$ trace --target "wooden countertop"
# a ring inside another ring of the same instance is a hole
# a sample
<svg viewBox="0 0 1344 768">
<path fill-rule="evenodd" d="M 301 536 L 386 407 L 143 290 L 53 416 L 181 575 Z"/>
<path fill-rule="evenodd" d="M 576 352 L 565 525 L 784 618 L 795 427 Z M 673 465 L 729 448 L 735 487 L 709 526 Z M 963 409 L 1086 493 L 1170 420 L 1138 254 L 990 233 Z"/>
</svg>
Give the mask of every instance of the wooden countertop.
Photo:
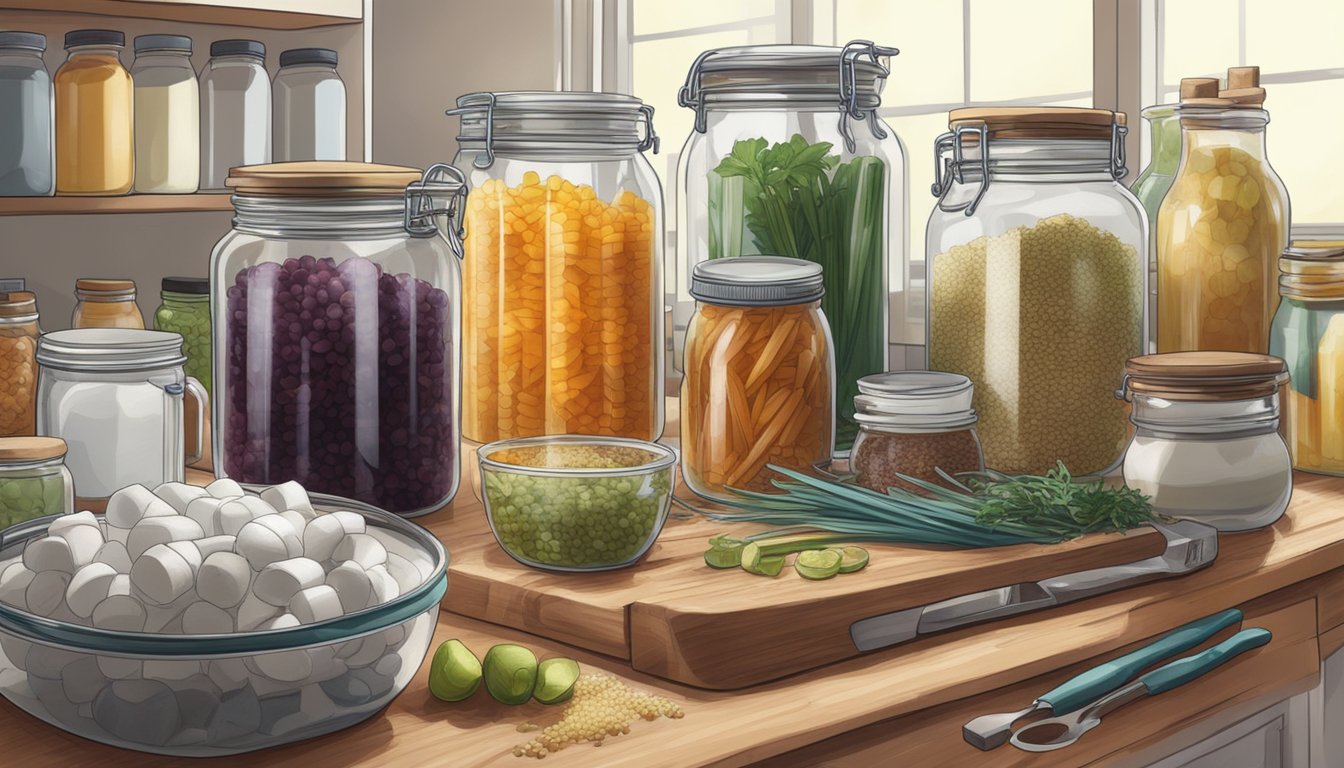
<svg viewBox="0 0 1344 768">
<path fill-rule="evenodd" d="M 478 651 L 496 642 L 519 642 L 536 649 L 539 656 L 570 655 L 590 670 L 602 670 L 681 703 L 687 714 L 681 721 L 634 722 L 630 734 L 609 739 L 601 748 L 578 745 L 546 758 L 545 765 L 729 766 L 748 765 L 873 765 L 873 754 L 893 754 L 891 745 L 871 746 L 878 737 L 899 740 L 901 754 L 926 756 L 907 765 L 980 764 L 984 757 L 963 742 L 958 728 L 968 716 L 1021 705 L 1075 671 L 1194 618 L 1233 606 L 1244 606 L 1248 623 L 1272 628 L 1276 640 L 1203 681 L 1204 694 L 1181 692 L 1139 703 L 1124 718 L 1145 730 L 1113 728 L 1048 757 L 1031 757 L 1005 747 L 982 764 L 1078 765 L 1110 759 L 1132 739 L 1148 737 L 1165 722 L 1190 726 L 1222 702 L 1249 707 L 1273 693 L 1291 692 L 1313 683 L 1320 639 L 1344 625 L 1344 576 L 1328 573 L 1344 564 L 1344 479 L 1298 474 L 1294 501 L 1287 515 L 1269 530 L 1223 536 L 1216 564 L 1184 578 L 1154 583 L 1057 609 L 939 635 L 738 692 L 712 692 L 669 683 L 633 671 L 627 662 L 443 612 L 434 643 L 456 636 Z M 560 710 L 531 704 L 511 709 L 491 702 L 482 691 L 468 703 L 444 704 L 429 696 L 424 666 L 407 689 L 384 713 L 341 733 L 220 763 L 260 766 L 317 765 L 377 765 L 528 766 L 509 750 L 531 737 L 515 730 L 522 722 L 551 723 Z M 73 737 L 33 719 L 6 702 L 0 706 L 0 740 L 9 763 L 29 765 L 167 766 L 184 762 L 110 748 Z M 850 762 L 828 760 L 825 756 L 850 751 Z"/>
</svg>

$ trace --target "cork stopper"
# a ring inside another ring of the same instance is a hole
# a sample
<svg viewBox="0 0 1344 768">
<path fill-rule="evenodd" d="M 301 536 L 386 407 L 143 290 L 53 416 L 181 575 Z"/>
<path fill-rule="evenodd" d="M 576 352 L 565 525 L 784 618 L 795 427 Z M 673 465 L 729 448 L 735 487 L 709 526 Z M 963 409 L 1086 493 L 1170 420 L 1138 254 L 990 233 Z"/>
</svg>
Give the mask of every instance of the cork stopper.
<svg viewBox="0 0 1344 768">
<path fill-rule="evenodd" d="M 1227 71 L 1227 90 L 1235 90 L 1260 87 L 1260 71 L 1258 66 L 1247 66 L 1243 67 L 1230 67 Z"/>
<path fill-rule="evenodd" d="M 1213 107 L 1261 107 L 1265 100 L 1266 92 L 1260 85 L 1259 66 L 1247 66 L 1245 67 L 1232 67 L 1227 70 L 1227 89 L 1221 89 L 1219 80 L 1215 78 L 1185 78 L 1181 80 L 1180 95 L 1182 104 Z"/>
<path fill-rule="evenodd" d="M 1215 78 L 1183 78 L 1180 82 L 1180 100 L 1184 102 L 1191 99 L 1217 98 L 1219 91 L 1219 81 Z"/>
</svg>

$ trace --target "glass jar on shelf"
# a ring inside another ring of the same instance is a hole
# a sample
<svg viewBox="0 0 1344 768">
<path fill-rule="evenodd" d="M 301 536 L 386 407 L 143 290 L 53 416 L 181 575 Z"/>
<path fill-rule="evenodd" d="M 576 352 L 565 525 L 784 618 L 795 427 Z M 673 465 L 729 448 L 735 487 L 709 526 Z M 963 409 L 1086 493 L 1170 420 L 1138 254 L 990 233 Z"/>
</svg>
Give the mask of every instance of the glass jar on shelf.
<svg viewBox="0 0 1344 768">
<path fill-rule="evenodd" d="M 681 442 L 683 475 L 689 489 L 709 499 L 733 498 L 727 489 L 773 492 L 771 479 L 779 476 L 766 465 L 774 465 L 809 473 L 829 465 L 834 445 L 835 362 L 829 326 L 820 304 L 824 293 L 822 268 L 814 263 L 782 257 L 759 256 L 701 262 L 693 268 L 691 290 L 699 305 L 688 329 L 681 398 Z"/>
<path fill-rule="evenodd" d="M 1156 351 L 1157 273 L 1157 218 L 1162 201 L 1171 187 L 1181 156 L 1181 138 L 1178 112 L 1180 104 L 1160 104 L 1144 108 L 1141 115 L 1148 122 L 1150 130 L 1150 161 L 1130 186 L 1130 190 L 1144 207 L 1149 227 L 1148 276 L 1148 351 Z"/>
<path fill-rule="evenodd" d="M 346 156 L 346 87 L 337 72 L 338 55 L 335 50 L 320 48 L 304 48 L 283 51 L 279 58 L 280 67 L 272 86 L 274 97 L 274 132 L 273 149 L 275 162 L 316 160 L 321 161 L 343 161 Z"/>
<path fill-rule="evenodd" d="M 251 484 L 275 484 L 293 480 L 314 491 L 355 499 L 407 516 L 432 512 L 450 501 L 458 488 L 459 468 L 458 364 L 460 293 L 460 221 L 466 185 L 452 166 L 436 165 L 424 174 L 414 168 L 350 162 L 301 162 L 235 168 L 229 179 L 235 210 L 233 229 L 216 244 L 211 260 L 214 397 L 213 458 L 216 475 Z M 449 224 L 441 229 L 435 218 L 445 215 Z"/>
<path fill-rule="evenodd" d="M 215 40 L 210 47 L 211 58 L 200 74 L 201 124 L 201 158 L 200 189 L 212 191 L 227 191 L 225 184 L 230 169 L 239 166 L 271 163 L 272 120 L 271 115 L 272 101 L 271 84 L 265 66 L 266 48 L 261 42 L 241 39 Z"/>
<path fill-rule="evenodd" d="M 49 437 L 0 437 L 0 530 L 41 516 L 72 513 L 74 506 L 73 483 L 71 475 L 64 462 L 68 447 L 62 439 Z"/>
<path fill-rule="evenodd" d="M 136 193 L 193 193 L 198 190 L 200 169 L 200 103 L 197 77 L 191 62 L 192 42 L 190 37 L 175 35 L 141 35 L 134 39 L 135 57 L 131 70 L 134 87 L 135 176 L 133 188 Z"/>
<path fill-rule="evenodd" d="M 949 475 L 984 471 L 983 453 L 976 429 L 977 417 L 973 406 L 973 384 L 966 376 L 936 371 L 906 371 L 872 375 L 861 379 L 855 405 L 860 428 L 850 458 L 850 469 L 858 484 L 883 493 L 891 486 L 919 492 L 918 487 L 897 477 L 902 475 L 935 484 L 950 486 L 941 473 Z"/>
<path fill-rule="evenodd" d="M 463 389 L 465 437 L 480 443 L 519 437 L 571 433 L 655 440 L 663 431 L 662 197 L 658 180 L 643 153 L 658 146 L 650 108 L 636 98 L 618 94 L 575 92 L 513 92 L 465 94 L 450 113 L 461 117 L 457 165 L 472 183 L 466 210 Z"/>
<path fill-rule="evenodd" d="M 120 51 L 125 45 L 125 35 L 119 31 L 88 29 L 68 32 L 64 37 L 68 58 L 55 74 L 56 193 L 64 195 L 122 195 L 131 191 L 134 177 L 133 108 L 132 77 L 120 61 Z"/>
<path fill-rule="evenodd" d="M 201 382 L 207 391 L 211 391 L 211 326 L 209 301 L 210 287 L 209 278 L 185 277 L 164 277 L 161 284 L 161 304 L 156 311 L 154 319 L 154 329 L 181 334 L 183 338 L 183 351 L 187 358 L 185 365 L 186 373 Z"/>
<path fill-rule="evenodd" d="M 35 294 L 26 291 L 0 292 L 0 371 L 4 371 L 0 378 L 0 437 L 33 435 L 35 428 L 35 393 L 38 374 L 35 352 L 39 333 L 39 319 Z"/>
<path fill-rule="evenodd" d="M 1268 348 L 1270 325 L 1279 301 L 1276 261 L 1288 244 L 1289 200 L 1285 187 L 1267 160 L 1265 136 L 1270 114 L 1262 108 L 1265 96 L 1256 66 L 1229 69 L 1229 90 L 1219 91 L 1217 79 L 1205 78 L 1182 79 L 1180 119 L 1182 134 L 1182 156 L 1179 169 L 1157 217 L 1158 271 L 1158 351 L 1210 350 L 1264 353 Z"/>
<path fill-rule="evenodd" d="M 836 446 L 846 456 L 858 429 L 853 408 L 858 378 L 888 370 L 889 343 L 898 346 L 900 357 L 923 344 L 923 289 L 911 277 L 907 262 L 906 158 L 899 139 L 877 114 L 889 69 L 885 62 L 899 51 L 857 40 L 842 47 L 775 45 L 737 47 L 706 51 L 693 63 L 678 102 L 696 111 L 695 124 L 678 160 L 677 269 L 667 288 L 675 317 L 678 353 L 693 306 L 687 287 L 695 264 L 711 259 L 762 254 L 806 259 L 822 266 L 826 287 L 823 308 L 832 325 L 836 345 L 837 393 Z"/>
<path fill-rule="evenodd" d="M 145 325 L 137 301 L 137 291 L 134 281 L 123 279 L 82 278 L 77 280 L 75 294 L 78 300 L 72 317 L 72 328 L 119 328 L 144 329 Z"/>
<path fill-rule="evenodd" d="M 47 42 L 43 34 L 17 31 L 0 31 L 0 138 L 0 196 L 47 196 L 53 194 L 55 169 L 54 148 L 54 102 L 52 80 L 42 58 Z"/>
<path fill-rule="evenodd" d="M 1277 357 L 1250 353 L 1193 351 L 1140 356 L 1127 362 L 1119 396 L 1130 401 L 1135 432 L 1124 457 L 1123 472 L 1125 484 L 1150 498 L 1156 514 L 1200 521 L 1224 531 L 1250 530 L 1273 524 L 1287 509 L 1292 490 L 1292 468 L 1288 449 L 1279 433 L 1279 390 L 1287 379 L 1285 363 Z"/>
<path fill-rule="evenodd" d="M 928 300 L 928 368 L 961 374 L 972 380 L 986 466 L 1006 473 L 1044 473 L 1061 461 L 1077 476 L 1105 472 L 1117 465 L 1128 433 L 1124 407 L 1113 398 L 1115 379 L 1127 359 L 1145 351 L 1146 250 L 1148 241 L 1143 212 L 1136 198 L 1117 181 L 1124 176 L 1124 114 L 1094 109 L 1043 107 L 957 109 L 949 113 L 949 131 L 935 140 L 935 165 L 941 170 L 933 190 L 938 199 L 927 228 Z"/>
</svg>

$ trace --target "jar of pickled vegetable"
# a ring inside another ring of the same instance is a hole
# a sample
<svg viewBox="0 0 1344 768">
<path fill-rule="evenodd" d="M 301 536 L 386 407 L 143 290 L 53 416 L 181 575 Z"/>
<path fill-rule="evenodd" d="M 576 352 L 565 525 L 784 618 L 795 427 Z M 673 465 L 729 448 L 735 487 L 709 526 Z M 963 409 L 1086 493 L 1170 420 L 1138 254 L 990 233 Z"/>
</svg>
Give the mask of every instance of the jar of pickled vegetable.
<svg viewBox="0 0 1344 768">
<path fill-rule="evenodd" d="M 825 291 L 821 266 L 797 259 L 758 256 L 702 262 L 693 269 L 691 291 L 699 303 L 688 331 L 681 399 L 681 442 L 684 480 L 695 493 L 710 499 L 732 499 L 727 489 L 774 492 L 771 480 L 779 477 L 768 464 L 810 473 L 830 463 L 834 442 L 835 362 L 829 326 L 820 304 Z"/>
<path fill-rule="evenodd" d="M 837 387 L 836 443 L 839 455 L 846 455 L 858 431 L 853 405 L 859 378 L 888 370 L 889 353 L 897 358 L 894 368 L 904 368 L 908 351 L 920 358 L 924 319 L 922 272 L 914 278 L 907 267 L 906 175 L 904 154 L 899 139 L 878 115 L 890 59 L 898 50 L 855 40 L 842 47 L 767 45 L 707 50 L 694 62 L 679 95 L 679 104 L 695 110 L 695 124 L 678 161 L 677 271 L 668 289 L 680 341 L 693 307 L 688 287 L 694 265 L 710 259 L 748 255 L 771 255 L 804 259 L 822 265 L 826 290 L 822 303 L 836 341 Z"/>
<path fill-rule="evenodd" d="M 1208 350 L 1265 353 L 1268 347 L 1270 325 L 1279 301 L 1276 260 L 1288 244 L 1289 200 L 1284 185 L 1270 165 L 1266 153 L 1265 134 L 1270 115 L 1263 108 L 1264 90 L 1258 87 L 1258 67 L 1229 69 L 1229 90 L 1219 91 L 1217 80 L 1200 78 L 1182 80 L 1182 158 L 1177 174 L 1157 216 L 1158 270 L 1158 351 Z"/>
<path fill-rule="evenodd" d="M 1117 181 L 1124 176 L 1124 114 L 1081 108 L 961 108 L 950 113 L 950 130 L 935 141 L 936 166 L 943 170 L 933 189 L 938 198 L 927 228 L 929 283 L 928 368 L 966 375 L 974 384 L 974 398 L 987 467 L 1009 473 L 1045 474 L 1061 460 L 1075 476 L 1103 472 L 1117 465 L 1127 436 L 1126 410 L 1113 397 L 1116 376 L 1128 358 L 1143 353 L 1147 233 L 1143 211 L 1135 197 Z"/>
<path fill-rule="evenodd" d="M 184 368 L 187 375 L 197 379 L 209 393 L 211 385 L 211 337 L 209 301 L 210 285 L 208 278 L 184 277 L 164 277 L 161 283 L 161 306 L 155 311 L 154 324 L 156 330 L 178 333 L 183 337 L 183 352 L 187 358 Z"/>
<path fill-rule="evenodd" d="M 35 429 L 35 395 L 38 372 L 35 354 L 39 327 L 35 294 L 26 291 L 0 292 L 0 372 L 0 437 L 32 435 Z"/>
<path fill-rule="evenodd" d="M 67 447 L 65 441 L 55 437 L 13 437 L 0 439 L 0 530 L 44 515 L 67 514 L 73 512 L 74 500 L 72 477 L 64 463 Z"/>
<path fill-rule="evenodd" d="M 76 291 L 77 303 L 72 316 L 72 328 L 119 328 L 144 329 L 145 325 L 137 301 L 136 285 L 133 281 L 124 279 L 81 278 L 76 281 Z"/>
<path fill-rule="evenodd" d="M 465 214 L 463 401 L 463 434 L 475 442 L 564 433 L 656 439 L 663 430 L 662 202 L 659 182 L 643 153 L 658 146 L 652 123 L 653 109 L 634 97 L 615 94 L 572 92 L 474 93 L 461 97 L 452 113 L 461 119 L 456 167 L 469 176 L 471 188 Z"/>
<path fill-rule="evenodd" d="M 1150 130 L 1150 162 L 1130 186 L 1131 191 L 1143 206 L 1149 225 L 1148 278 L 1148 346 L 1150 351 L 1156 350 L 1157 270 L 1156 220 L 1160 206 L 1172 184 L 1181 156 L 1180 122 L 1178 114 L 1179 104 L 1160 104 L 1144 108 L 1141 115 L 1148 122 Z"/>
<path fill-rule="evenodd" d="M 423 174 L 415 168 L 362 163 L 305 161 L 233 168 L 226 183 L 233 189 L 234 228 L 217 243 L 211 258 L 213 384 L 212 444 L 215 474 L 248 484 L 276 484 L 294 480 L 312 491 L 350 498 L 407 516 L 432 512 L 452 500 L 459 482 L 458 360 L 460 296 L 460 217 L 465 189 L 461 175 L 452 166 L 435 165 Z"/>
</svg>

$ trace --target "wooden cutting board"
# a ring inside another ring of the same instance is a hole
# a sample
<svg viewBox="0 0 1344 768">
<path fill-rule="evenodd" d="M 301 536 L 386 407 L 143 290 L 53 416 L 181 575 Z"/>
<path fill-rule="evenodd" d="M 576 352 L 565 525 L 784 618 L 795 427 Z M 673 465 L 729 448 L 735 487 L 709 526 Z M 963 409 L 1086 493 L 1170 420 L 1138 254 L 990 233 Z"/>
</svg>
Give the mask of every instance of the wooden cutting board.
<svg viewBox="0 0 1344 768">
<path fill-rule="evenodd" d="M 636 670 L 702 688 L 723 690 L 747 687 L 860 655 L 850 640 L 849 627 L 854 621 L 990 588 L 1051 577 L 1078 570 L 1130 562 L 1161 553 L 1166 541 L 1150 528 L 1124 535 L 1096 535 L 1054 546 L 1026 545 L 988 550 L 952 551 L 868 544 L 872 562 L 864 571 L 818 582 L 802 579 L 789 567 L 777 578 L 754 576 L 741 570 L 713 570 L 702 562 L 709 537 L 724 533 L 743 535 L 759 528 L 697 519 L 671 519 L 645 560 L 628 569 L 594 574 L 553 574 L 525 567 L 512 560 L 495 542 L 478 499 L 479 481 L 472 450 L 464 445 L 462 486 L 452 507 L 415 520 L 436 534 L 450 552 L 450 582 L 443 608 L 454 613 L 500 624 L 629 661 Z"/>
</svg>

